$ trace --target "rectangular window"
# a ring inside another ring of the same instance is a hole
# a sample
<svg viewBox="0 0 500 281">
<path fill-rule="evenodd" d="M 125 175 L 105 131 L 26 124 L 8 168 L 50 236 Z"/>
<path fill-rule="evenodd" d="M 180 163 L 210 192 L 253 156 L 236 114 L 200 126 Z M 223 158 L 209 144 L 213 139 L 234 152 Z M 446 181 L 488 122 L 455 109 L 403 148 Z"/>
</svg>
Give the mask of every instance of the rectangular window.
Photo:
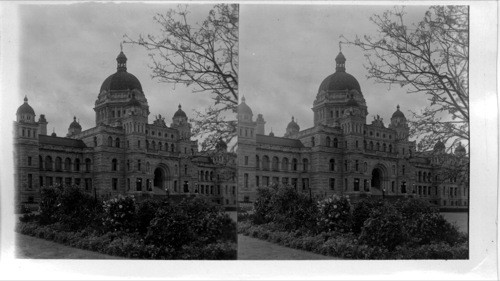
<svg viewBox="0 0 500 281">
<path fill-rule="evenodd" d="M 116 178 L 112 178 L 112 188 L 113 190 L 117 190 L 118 183 L 118 179 Z"/>
<path fill-rule="evenodd" d="M 56 177 L 56 184 L 58 185 L 62 185 L 62 177 Z"/>
<path fill-rule="evenodd" d="M 359 191 L 360 182 L 359 178 L 355 178 L 354 181 L 354 191 Z"/>
<path fill-rule="evenodd" d="M 256 186 L 259 187 L 260 185 L 259 176 L 256 176 Z M 226 195 L 227 193 L 227 188 L 226 190 Z"/>
<path fill-rule="evenodd" d="M 329 180 L 329 184 L 330 190 L 335 190 L 335 178 L 330 178 Z"/>
<path fill-rule="evenodd" d="M 368 181 L 366 178 L 364 181 L 364 190 L 365 192 L 369 192 L 370 191 L 368 183 Z"/>
<path fill-rule="evenodd" d="M 32 164 L 32 157 L 30 156 L 28 156 L 28 166 L 31 166 Z"/>
<path fill-rule="evenodd" d="M 244 188 L 248 188 L 249 180 L 249 176 L 246 172 L 244 175 Z"/>
<path fill-rule="evenodd" d="M 282 180 L 283 185 L 288 185 L 289 182 L 287 181 L 289 180 L 288 177 L 283 177 Z"/>
<path fill-rule="evenodd" d="M 142 191 L 142 178 L 137 178 L 136 183 L 136 191 Z"/>
<path fill-rule="evenodd" d="M 248 165 L 248 156 L 246 156 L 244 157 L 245 165 Z"/>
<path fill-rule="evenodd" d="M 292 178 L 292 186 L 296 188 L 297 188 L 298 180 L 297 178 Z"/>
<path fill-rule="evenodd" d="M 302 189 L 304 190 L 309 188 L 309 182 L 308 180 L 310 179 L 306 178 L 303 178 L 302 181 Z"/>
<path fill-rule="evenodd" d="M 269 186 L 269 177 L 267 176 L 263 176 L 263 182 L 264 186 Z"/>
<path fill-rule="evenodd" d="M 393 180 L 391 183 L 391 192 L 394 193 L 395 191 L 395 183 Z"/>
<path fill-rule="evenodd" d="M 43 187 L 44 185 L 43 177 L 41 176 L 40 175 L 39 180 L 40 187 Z"/>
<path fill-rule="evenodd" d="M 348 180 L 349 179 L 345 178 L 344 189 L 346 192 L 348 189 Z"/>
<path fill-rule="evenodd" d="M 92 188 L 92 182 L 90 178 L 86 178 L 85 181 L 85 189 L 87 190 L 91 190 Z"/>
<path fill-rule="evenodd" d="M 275 184 L 278 184 L 279 182 L 279 177 L 273 177 L 272 181 L 274 181 L 271 183 Z"/>
<path fill-rule="evenodd" d="M 65 185 L 67 186 L 71 186 L 72 182 L 72 178 L 68 177 L 69 178 L 65 178 Z"/>
<path fill-rule="evenodd" d="M 28 174 L 28 187 L 30 190 L 33 186 L 33 181 L 32 174 Z"/>
<path fill-rule="evenodd" d="M 79 178 L 75 178 L 75 185 L 78 186 L 80 185 L 81 179 Z"/>
<path fill-rule="evenodd" d="M 53 178 L 51 177 L 46 177 L 46 181 L 48 186 L 52 186 L 53 184 Z"/>
</svg>

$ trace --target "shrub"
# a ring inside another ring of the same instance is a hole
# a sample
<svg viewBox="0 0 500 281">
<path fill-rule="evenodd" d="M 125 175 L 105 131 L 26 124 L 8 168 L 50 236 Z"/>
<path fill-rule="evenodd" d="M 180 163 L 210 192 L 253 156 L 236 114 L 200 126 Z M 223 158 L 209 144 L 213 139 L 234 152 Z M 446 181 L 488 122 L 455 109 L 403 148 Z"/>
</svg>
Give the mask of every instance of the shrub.
<svg viewBox="0 0 500 281">
<path fill-rule="evenodd" d="M 382 201 L 376 201 L 368 199 L 364 199 L 360 201 L 359 201 L 354 208 L 353 213 L 353 217 L 352 230 L 355 234 L 359 234 L 360 233 L 365 221 L 370 217 L 371 212 L 374 208 L 379 207 L 383 205 Z"/>
<path fill-rule="evenodd" d="M 380 246 L 385 247 L 389 250 L 393 250 L 397 246 L 407 241 L 408 235 L 404 226 L 404 221 L 402 216 L 395 208 L 385 203 L 383 206 L 373 209 L 369 217 L 365 222 L 360 234 L 359 239 L 361 242 L 373 246 Z"/>
<path fill-rule="evenodd" d="M 103 221 L 103 225 L 107 231 L 122 231 L 131 232 L 135 230 L 135 226 L 136 206 L 135 200 L 133 196 L 125 196 L 120 195 L 117 197 L 103 202 L 103 208 L 104 212 Z"/>
<path fill-rule="evenodd" d="M 437 212 L 437 210 L 432 208 L 430 204 L 426 201 L 416 198 L 408 198 L 406 199 L 401 199 L 397 201 L 393 204 L 395 208 L 399 211 L 405 220 L 414 218 L 422 214 L 426 214 L 433 213 Z"/>
<path fill-rule="evenodd" d="M 155 200 L 149 199 L 140 202 L 137 206 L 137 211 L 135 219 L 136 223 L 135 223 L 137 231 L 142 234 L 147 233 L 147 229 L 149 226 L 157 211 L 161 206 L 162 202 Z"/>
<path fill-rule="evenodd" d="M 269 187 L 258 187 L 257 190 L 257 195 L 256 199 L 254 203 L 254 213 L 252 219 L 255 224 L 259 224 L 266 223 L 272 221 L 273 200 L 276 193 L 276 189 Z"/>
<path fill-rule="evenodd" d="M 318 212 L 317 223 L 320 231 L 327 232 L 335 231 L 344 232 L 348 232 L 351 230 L 352 218 L 352 214 L 351 205 L 347 196 L 339 197 L 338 195 L 334 195 L 318 202 Z"/>
<path fill-rule="evenodd" d="M 436 212 L 430 213 L 422 213 L 417 215 L 411 219 L 407 219 L 406 227 L 408 230 L 408 234 L 415 239 L 417 243 L 421 245 L 440 242 L 445 242 L 450 245 L 454 245 L 460 242 L 462 237 L 458 229 L 443 218 L 443 216 Z"/>
<path fill-rule="evenodd" d="M 307 229 L 313 232 L 316 232 L 316 218 L 318 213 L 317 206 L 309 197 L 308 195 L 298 192 L 292 187 L 284 186 L 277 189 L 276 193 L 273 197 L 272 204 L 272 208 L 269 215 L 271 215 L 273 222 L 282 229 L 286 230 Z"/>
</svg>

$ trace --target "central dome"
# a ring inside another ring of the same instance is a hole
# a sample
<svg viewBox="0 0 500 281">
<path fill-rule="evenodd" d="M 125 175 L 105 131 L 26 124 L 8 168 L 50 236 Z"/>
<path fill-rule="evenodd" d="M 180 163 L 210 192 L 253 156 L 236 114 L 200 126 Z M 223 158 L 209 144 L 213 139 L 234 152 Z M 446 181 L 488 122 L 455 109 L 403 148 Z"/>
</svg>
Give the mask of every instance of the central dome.
<svg viewBox="0 0 500 281">
<path fill-rule="evenodd" d="M 336 72 L 330 75 L 324 79 L 319 88 L 319 92 L 323 91 L 327 91 L 350 90 L 356 90 L 361 93 L 359 82 L 351 75 L 345 72 Z"/>
<path fill-rule="evenodd" d="M 142 87 L 140 81 L 133 75 L 125 71 L 119 71 L 106 78 L 103 83 L 101 87 L 100 92 L 104 91 L 127 90 L 132 90 L 136 89 L 142 91 Z"/>
<path fill-rule="evenodd" d="M 117 58 L 117 72 L 111 75 L 105 79 L 101 86 L 100 92 L 105 91 L 111 91 L 132 90 L 136 89 L 142 92 L 142 87 L 140 81 L 133 75 L 127 72 L 126 63 L 127 59 L 122 50 Z"/>
<path fill-rule="evenodd" d="M 325 91 L 327 92 L 331 91 L 352 90 L 356 90 L 361 94 L 361 89 L 358 81 L 352 75 L 345 72 L 345 66 L 346 58 L 340 51 L 335 59 L 336 63 L 336 72 L 330 75 L 324 79 L 319 88 L 319 92 Z"/>
</svg>

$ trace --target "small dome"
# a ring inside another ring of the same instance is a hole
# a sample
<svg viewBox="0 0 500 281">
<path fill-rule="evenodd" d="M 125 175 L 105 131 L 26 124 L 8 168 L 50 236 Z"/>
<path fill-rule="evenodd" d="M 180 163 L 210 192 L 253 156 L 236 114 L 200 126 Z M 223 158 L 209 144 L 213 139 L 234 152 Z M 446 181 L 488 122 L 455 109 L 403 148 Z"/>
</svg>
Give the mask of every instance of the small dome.
<svg viewBox="0 0 500 281">
<path fill-rule="evenodd" d="M 274 137 L 276 135 L 271 131 L 269 135 L 269 136 Z"/>
<path fill-rule="evenodd" d="M 181 109 L 181 105 L 179 103 L 178 109 L 175 113 L 173 117 L 173 118 L 184 117 L 182 118 L 187 118 L 187 116 L 185 112 Z"/>
<path fill-rule="evenodd" d="M 140 81 L 133 75 L 125 71 L 121 71 L 111 75 L 107 78 L 105 80 L 102 84 L 100 91 L 109 91 L 128 90 L 132 90 L 136 89 L 142 91 L 142 87 Z"/>
<path fill-rule="evenodd" d="M 81 126 L 76 120 L 76 116 L 74 116 L 74 120 L 73 121 L 70 125 L 69 128 L 72 129 L 70 128 L 76 129 L 80 129 L 80 131 L 82 127 Z"/>
<path fill-rule="evenodd" d="M 292 119 L 287 126 L 287 131 L 291 130 L 296 131 L 300 131 L 300 127 L 299 126 L 295 121 L 293 116 L 292 115 Z"/>
<path fill-rule="evenodd" d="M 445 150 L 445 146 L 443 142 L 439 140 L 435 145 L 434 147 L 434 151 L 440 151 Z"/>
<path fill-rule="evenodd" d="M 56 132 L 55 134 L 55 130 L 51 135 L 53 137 L 57 137 Z"/>
<path fill-rule="evenodd" d="M 238 114 L 242 114 L 253 115 L 253 113 L 251 109 L 245 102 L 245 98 L 243 95 L 241 103 L 238 106 Z"/>
<path fill-rule="evenodd" d="M 466 150 L 464 146 L 462 146 L 462 145 L 459 141 L 458 145 L 455 150 L 455 154 L 465 154 L 466 152 Z"/>
<path fill-rule="evenodd" d="M 401 106 L 397 105 L 397 109 L 393 114 L 391 118 L 391 119 L 394 118 L 401 118 L 406 119 L 404 114 L 400 111 L 400 107 Z"/>
<path fill-rule="evenodd" d="M 35 115 L 35 113 L 32 107 L 28 104 L 28 100 L 26 96 L 25 95 L 24 102 L 18 109 L 16 113 L 17 114 L 28 114 Z"/>
<path fill-rule="evenodd" d="M 216 145 L 216 150 L 222 151 L 226 151 L 227 149 L 227 145 L 225 141 L 221 138 L 220 137 Z"/>
</svg>

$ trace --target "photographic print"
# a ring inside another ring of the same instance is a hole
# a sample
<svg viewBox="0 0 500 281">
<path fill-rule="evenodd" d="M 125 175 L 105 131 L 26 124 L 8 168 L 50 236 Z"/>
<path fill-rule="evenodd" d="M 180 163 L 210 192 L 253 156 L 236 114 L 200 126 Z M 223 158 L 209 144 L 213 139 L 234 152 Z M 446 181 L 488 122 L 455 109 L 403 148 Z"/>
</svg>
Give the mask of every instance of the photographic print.
<svg viewBox="0 0 500 281">
<path fill-rule="evenodd" d="M 469 165 L 469 95 L 468 85 L 469 25 L 469 11 L 467 6 L 404 6 L 282 5 L 258 6 L 248 5 L 241 9 L 241 97 L 238 109 L 238 193 L 241 209 L 239 216 L 239 258 L 244 259 L 312 259 L 335 258 L 358 259 L 468 259 Z M 255 247 L 259 240 L 282 246 L 268 251 Z"/>
<path fill-rule="evenodd" d="M 175 4 L 162 5 L 99 3 L 73 3 L 68 5 L 42 5 L 28 4 L 19 6 L 20 30 L 20 91 L 19 106 L 14 117 L 15 205 L 18 221 L 18 258 L 145 259 L 236 259 L 236 156 L 234 152 L 238 82 L 238 4 L 185 5 Z"/>
</svg>

